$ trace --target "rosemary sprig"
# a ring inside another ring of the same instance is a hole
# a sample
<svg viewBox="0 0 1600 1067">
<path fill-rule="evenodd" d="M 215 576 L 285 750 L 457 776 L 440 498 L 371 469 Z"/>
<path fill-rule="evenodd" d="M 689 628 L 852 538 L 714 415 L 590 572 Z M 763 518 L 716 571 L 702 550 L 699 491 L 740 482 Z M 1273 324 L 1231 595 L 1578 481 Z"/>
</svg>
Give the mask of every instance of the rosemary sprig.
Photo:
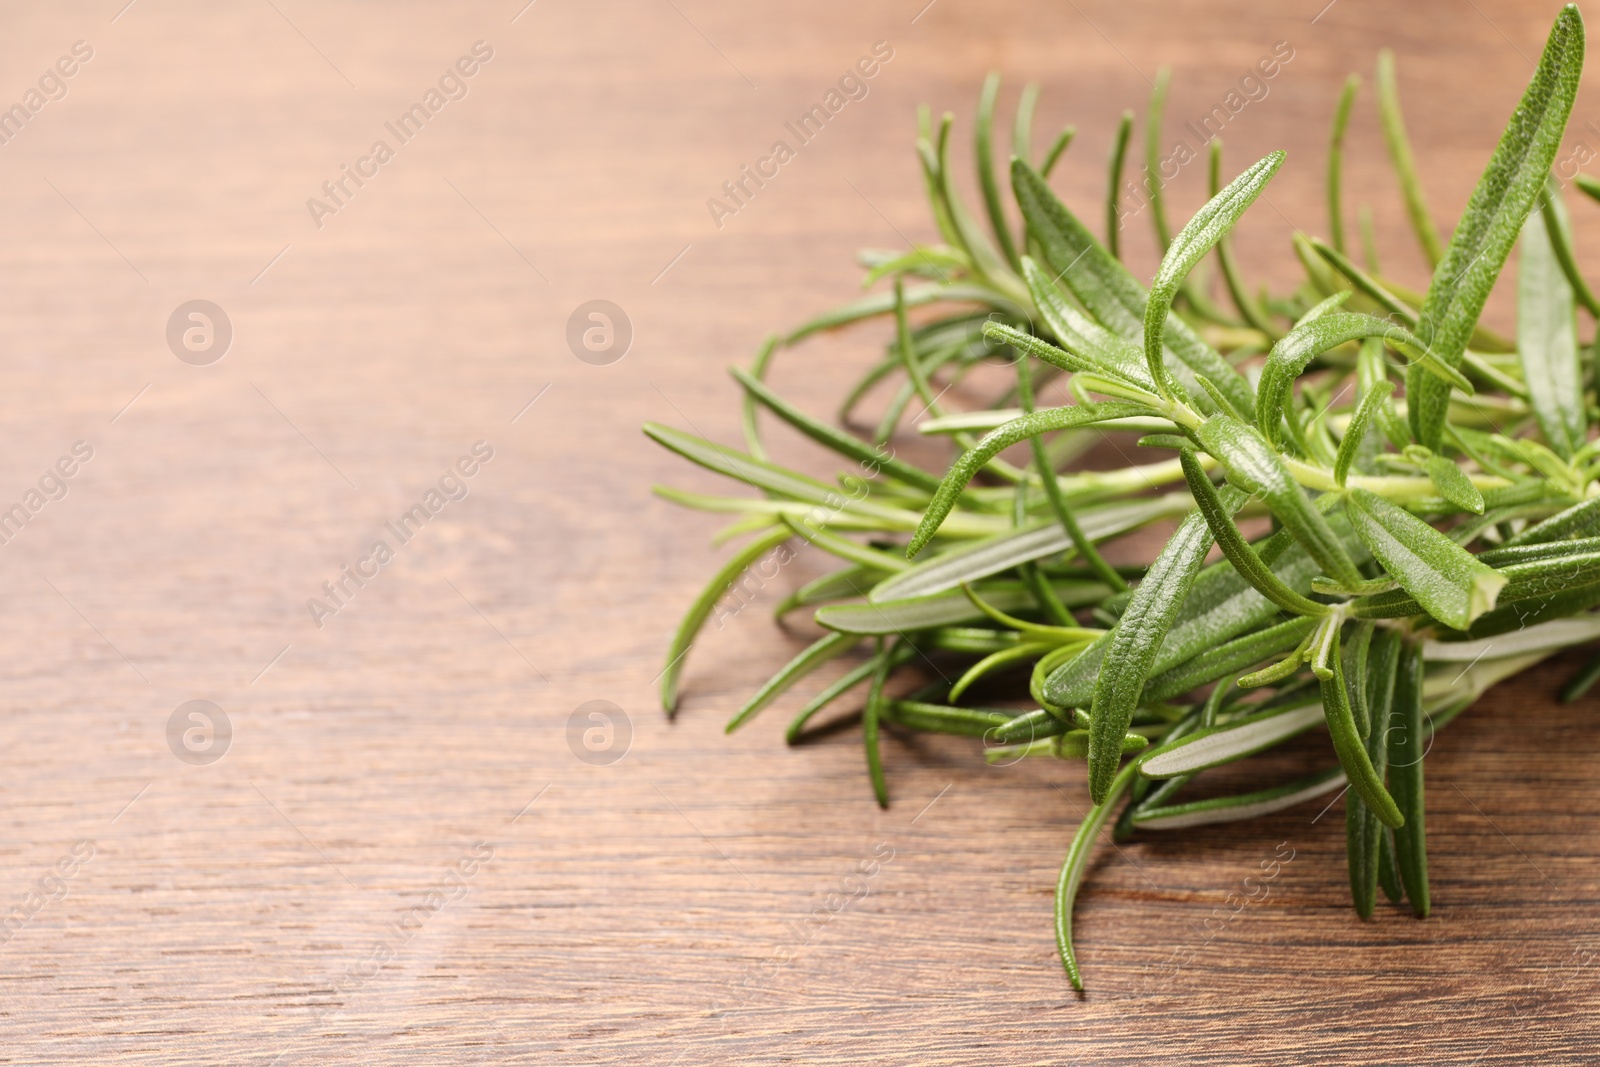
<svg viewBox="0 0 1600 1067">
<path fill-rule="evenodd" d="M 1600 310 L 1573 257 L 1572 223 L 1548 174 L 1572 105 L 1583 57 L 1583 20 L 1571 5 L 1558 16 L 1535 74 L 1447 243 L 1429 215 L 1400 112 L 1392 55 L 1379 56 L 1376 101 L 1410 223 L 1435 273 L 1424 293 L 1378 273 L 1364 209 L 1365 270 L 1347 256 L 1339 175 L 1359 80 L 1352 75 L 1337 101 L 1326 169 L 1330 241 L 1294 236 L 1305 279 L 1288 293 L 1248 293 L 1227 236 L 1285 160 L 1275 152 L 1222 183 L 1220 144 L 1211 146 L 1210 201 L 1175 233 L 1166 218 L 1157 158 L 1167 73 L 1159 75 L 1146 115 L 1145 197 L 1162 262 L 1148 289 L 1122 265 L 1123 175 L 1135 117 L 1124 113 L 1113 144 L 1101 242 L 1046 182 L 1072 134 L 1069 126 L 1033 168 L 1030 138 L 1037 87 L 1024 89 L 1013 125 L 1009 207 L 993 147 L 1000 78 L 984 82 L 974 137 L 981 210 L 963 204 L 950 171 L 952 120 L 920 115 L 917 145 L 939 245 L 862 257 L 877 291 L 767 343 L 736 379 L 743 390 L 743 450 L 659 426 L 645 428 L 661 444 L 760 493 L 723 498 L 658 489 L 668 500 L 737 517 L 728 534 L 751 536 L 694 602 L 670 647 L 662 701 L 674 711 L 685 660 L 723 593 L 755 562 L 795 538 L 843 564 L 782 599 L 777 614 L 810 607 L 824 634 L 753 695 L 728 726 L 734 730 L 832 660 L 868 652 L 802 707 L 787 736 L 799 742 L 812 716 L 865 685 L 862 730 L 869 781 L 879 804 L 890 798 L 882 734 L 906 729 L 984 738 L 996 763 L 1026 757 L 1086 760 L 1090 808 L 1068 850 L 1055 901 L 1058 945 L 1069 980 L 1081 989 L 1071 913 L 1099 828 L 1114 815 L 1117 836 L 1257 818 L 1345 786 L 1350 887 L 1357 915 L 1372 914 L 1378 890 L 1429 913 L 1423 762 L 1433 735 L 1492 685 L 1565 648 L 1600 641 L 1600 410 L 1576 309 Z M 769 382 L 769 364 L 813 334 L 877 318 L 892 324 L 884 355 L 845 395 L 843 426 L 831 426 L 784 399 Z M 1323 772 L 1222 797 L 1186 799 L 1195 778 L 1317 728 L 1327 730 L 1331 761 Z M 761 439 L 763 411 L 832 451 L 849 466 L 830 482 L 775 464 Z M 959 449 L 946 471 L 926 470 L 891 448 L 914 398 L 926 412 L 914 430 Z M 1477 322 L 1514 244 L 1519 246 L 1514 344 Z M 1159 522 L 1178 526 L 1148 567 L 1113 567 L 1102 548 Z M 881 389 L 891 394 L 870 438 L 849 429 L 852 413 Z M 1124 457 L 1120 469 L 1068 469 L 1073 460 L 1105 440 Z M 1199 271 L 1214 254 L 1238 320 L 1217 308 Z M 978 382 L 1002 374 L 1009 383 L 984 406 L 970 405 Z M 1015 684 L 1007 709 L 967 703 L 979 691 L 1002 690 Z M 925 665 L 952 660 L 954 685 L 925 685 Z M 1134 463 L 1112 435 L 1131 433 L 1155 454 Z M 1599 657 L 1562 694 L 1576 700 L 1600 675 Z M 1266 516 L 1276 531 L 1251 540 L 1241 520 Z M 1579 189 L 1600 200 L 1600 183 L 1579 177 Z"/>
</svg>

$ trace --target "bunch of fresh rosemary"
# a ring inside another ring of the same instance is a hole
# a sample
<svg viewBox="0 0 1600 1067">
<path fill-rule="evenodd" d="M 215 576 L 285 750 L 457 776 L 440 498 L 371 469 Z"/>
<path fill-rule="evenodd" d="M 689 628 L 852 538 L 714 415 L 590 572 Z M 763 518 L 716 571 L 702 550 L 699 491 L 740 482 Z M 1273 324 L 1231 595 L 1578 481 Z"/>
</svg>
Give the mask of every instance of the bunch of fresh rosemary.
<svg viewBox="0 0 1600 1067">
<path fill-rule="evenodd" d="M 1017 111 L 1009 182 L 1024 228 L 1012 232 L 991 158 L 998 78 L 988 79 L 977 112 L 975 155 L 989 233 L 956 196 L 949 164 L 950 117 L 934 131 L 924 111 L 917 147 L 941 244 L 867 257 L 867 285 L 889 278 L 893 286 L 771 340 L 737 380 L 744 390 L 744 452 L 654 424 L 645 432 L 689 460 L 761 491 L 756 498 L 657 492 L 689 507 L 739 516 L 724 536 L 752 535 L 691 606 L 669 651 L 662 698 L 671 712 L 685 655 L 718 601 L 752 563 L 795 536 L 838 558 L 844 566 L 789 595 L 777 612 L 812 606 L 825 633 L 754 694 L 728 726 L 735 729 L 820 665 L 865 643 L 871 654 L 803 706 L 789 733 L 792 742 L 818 710 L 865 683 L 862 733 L 873 791 L 888 802 L 878 741 L 881 724 L 989 738 L 991 757 L 1086 758 L 1093 808 L 1076 833 L 1061 873 L 1056 902 L 1059 951 L 1070 979 L 1082 988 L 1071 940 L 1072 903 L 1098 831 L 1119 804 L 1118 833 L 1179 828 L 1258 816 L 1345 786 L 1351 892 L 1359 915 L 1370 915 L 1378 888 L 1428 914 L 1423 757 L 1433 735 L 1493 684 L 1564 648 L 1600 637 L 1600 441 L 1591 441 L 1597 345 L 1579 346 L 1575 305 L 1600 320 L 1600 304 L 1574 265 L 1568 217 L 1551 169 L 1578 87 L 1585 41 L 1580 13 L 1570 5 L 1558 16 L 1539 64 L 1454 233 L 1442 248 L 1413 171 L 1388 56 L 1379 61 L 1379 108 L 1410 218 L 1435 275 L 1422 295 L 1381 276 L 1368 240 L 1364 269 L 1345 254 L 1339 187 L 1341 143 L 1360 79 L 1350 78 L 1336 109 L 1327 173 L 1330 243 L 1294 236 L 1306 280 L 1289 295 L 1252 294 L 1238 276 L 1227 235 L 1284 161 L 1274 152 L 1219 189 L 1220 144 L 1211 145 L 1211 200 L 1173 237 L 1165 221 L 1158 177 L 1163 78 L 1149 107 L 1146 187 L 1163 261 L 1147 290 L 1118 261 L 1119 192 L 1132 118 L 1125 116 L 1113 151 L 1104 245 L 1052 193 L 1045 180 L 1073 134 L 1064 130 L 1036 169 L 1029 148 L 1036 86 L 1027 87 Z M 818 331 L 892 314 L 896 336 L 844 403 L 842 424 L 874 386 L 904 376 L 870 439 L 825 423 L 794 407 L 763 384 L 773 353 Z M 1322 724 L 1338 760 L 1322 773 L 1237 796 L 1185 801 L 1180 794 L 1198 774 L 1267 749 Z M 857 465 L 832 485 L 770 462 L 756 423 L 761 408 Z M 962 453 L 941 479 L 885 447 L 913 402 L 927 411 L 917 430 L 951 437 Z M 947 414 L 944 385 L 1007 356 L 1015 384 L 988 409 Z M 1176 454 L 1116 471 L 1061 471 L 1106 432 L 1134 432 L 1140 445 Z M 995 711 L 961 702 L 977 678 L 1029 666 L 1032 711 Z M 1147 569 L 1111 567 L 1097 546 L 1166 519 L 1178 528 Z M 1514 343 L 1478 325 L 1479 314 L 1520 236 Z M 891 675 L 941 655 L 974 661 L 955 684 L 891 697 Z M 1213 251 L 1236 315 L 1214 305 L 1195 270 Z M 1063 381 L 1075 404 L 1034 407 L 1045 379 Z M 1251 541 L 1237 523 L 1266 518 L 1271 532 Z M 1569 698 L 1600 676 L 1600 659 L 1569 686 Z"/>
</svg>

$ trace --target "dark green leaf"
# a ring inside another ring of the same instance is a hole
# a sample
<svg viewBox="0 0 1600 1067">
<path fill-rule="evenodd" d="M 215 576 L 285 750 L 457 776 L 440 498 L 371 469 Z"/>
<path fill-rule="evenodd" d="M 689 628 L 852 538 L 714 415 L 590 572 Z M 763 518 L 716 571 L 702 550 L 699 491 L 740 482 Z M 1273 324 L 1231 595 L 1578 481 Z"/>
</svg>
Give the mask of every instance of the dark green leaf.
<svg viewBox="0 0 1600 1067">
<path fill-rule="evenodd" d="M 1196 513 L 1183 521 L 1140 583 L 1106 646 L 1093 697 L 1089 781 L 1091 797 L 1098 804 L 1107 801 L 1120 759 L 1120 745 L 1161 646 L 1213 542 L 1205 517 Z M 1224 508 L 1230 513 L 1243 503 L 1242 494 L 1232 493 Z"/>
<path fill-rule="evenodd" d="M 963 454 L 954 464 L 925 510 L 922 520 L 907 549 L 907 558 L 914 558 L 932 539 L 956 503 L 962 491 L 982 467 L 1006 448 L 1029 437 L 1046 432 L 1088 425 L 1108 419 L 1148 413 L 1148 409 L 1141 405 L 1123 402 L 1106 402 L 1092 405 L 1076 405 L 1041 410 L 1014 420 L 984 436 L 975 447 Z"/>
<path fill-rule="evenodd" d="M 1147 294 L 1137 280 L 1099 244 L 1085 226 L 1055 196 L 1043 179 L 1019 160 L 1012 161 L 1013 187 L 1032 239 L 1036 239 L 1049 267 L 1068 287 L 1081 304 L 1106 330 L 1137 346 L 1142 343 Z M 1205 375 L 1228 395 L 1238 409 L 1248 410 L 1254 407 L 1254 394 L 1248 382 L 1175 314 L 1166 325 L 1164 342 L 1176 358 L 1170 366 Z"/>
<path fill-rule="evenodd" d="M 1285 610 L 1296 614 L 1321 616 L 1328 612 L 1327 606 L 1313 601 L 1291 589 L 1265 564 L 1245 540 L 1224 506 L 1216 488 L 1205 473 L 1192 451 L 1186 448 L 1179 457 L 1191 492 L 1217 543 L 1224 555 L 1239 573 L 1266 598 Z"/>
<path fill-rule="evenodd" d="M 1137 828 L 1154 830 L 1181 829 L 1250 819 L 1290 808 L 1345 784 L 1346 774 L 1340 767 L 1305 776 L 1275 787 L 1250 792 L 1179 804 L 1141 808 L 1130 820 Z"/>
<path fill-rule="evenodd" d="M 693 602 L 680 624 L 668 651 L 667 666 L 661 677 L 661 698 L 664 709 L 671 713 L 677 707 L 677 685 L 684 661 L 697 636 L 716 604 L 736 579 L 759 558 L 791 537 L 792 533 L 788 527 L 779 525 L 762 532 L 735 554 L 712 578 Z"/>
<path fill-rule="evenodd" d="M 1403 354 L 1419 360 L 1431 372 L 1470 394 L 1473 386 L 1460 373 L 1429 356 L 1422 341 L 1405 328 L 1383 319 L 1359 313 L 1339 312 L 1322 315 L 1297 326 L 1275 344 L 1262 370 L 1255 411 L 1257 423 L 1277 445 L 1284 443 L 1280 426 L 1295 381 L 1312 359 L 1347 342 L 1377 336 Z"/>
<path fill-rule="evenodd" d="M 1417 331 L 1438 358 L 1451 367 L 1458 366 L 1485 301 L 1530 211 L 1535 207 L 1561 140 L 1579 83 L 1585 48 L 1583 21 L 1575 5 L 1567 5 L 1557 17 L 1537 69 L 1473 193 L 1437 269 L 1422 306 Z M 1447 411 L 1449 386 L 1413 367 L 1408 376 L 1408 415 L 1417 440 L 1430 448 L 1438 448 Z"/>
<path fill-rule="evenodd" d="M 1342 162 L 1344 138 L 1350 115 L 1361 80 L 1359 75 L 1352 73 L 1345 82 L 1336 110 L 1332 126 L 1325 184 L 1327 193 L 1329 222 L 1329 228 L 1334 248 L 1342 253 L 1345 249 L 1341 191 L 1342 181 Z"/>
<path fill-rule="evenodd" d="M 1342 488 L 1345 484 L 1350 470 L 1361 448 L 1363 439 L 1377 412 L 1381 409 L 1387 409 L 1389 400 L 1395 390 L 1393 384 L 1385 380 L 1366 391 L 1348 424 L 1336 455 L 1334 469 L 1335 481 Z"/>
<path fill-rule="evenodd" d="M 1400 653 L 1397 670 L 1392 712 L 1387 735 L 1389 784 L 1405 823 L 1394 832 L 1397 865 L 1401 882 L 1417 916 L 1426 917 L 1430 910 L 1426 849 L 1423 761 L 1427 736 L 1422 702 L 1423 672 L 1422 652 L 1417 644 L 1406 642 Z"/>
<path fill-rule="evenodd" d="M 1263 496 L 1274 515 L 1324 568 L 1324 572 L 1342 581 L 1360 581 L 1362 577 L 1339 539 L 1299 485 L 1293 480 L 1280 457 L 1258 430 L 1225 415 L 1217 415 L 1207 420 L 1195 433 L 1201 443 L 1219 462 L 1227 473 L 1230 482 L 1247 493 Z"/>
<path fill-rule="evenodd" d="M 1480 515 L 1484 513 L 1485 505 L 1483 496 L 1459 466 L 1448 458 L 1437 453 L 1427 457 L 1426 468 L 1430 479 L 1446 501 L 1465 511 Z"/>
<path fill-rule="evenodd" d="M 1350 780 L 1352 788 L 1385 825 L 1398 828 L 1405 820 L 1374 767 L 1359 732 L 1351 705 L 1339 649 L 1339 629 L 1336 621 L 1330 620 L 1325 625 L 1332 633 L 1330 661 L 1331 675 L 1320 678 L 1323 705 L 1330 735 L 1341 764 Z"/>
<path fill-rule="evenodd" d="M 878 470 L 906 484 L 932 492 L 939 488 L 939 478 L 889 454 L 874 446 L 805 413 L 779 396 L 754 376 L 738 367 L 731 367 L 730 372 L 750 397 L 810 438 L 844 456 L 862 463 L 870 473 Z"/>
<path fill-rule="evenodd" d="M 766 682 L 740 709 L 734 718 L 727 724 L 726 732 L 731 733 L 747 722 L 800 679 L 830 660 L 854 647 L 860 639 L 854 634 L 829 633 L 806 648 Z"/>
<path fill-rule="evenodd" d="M 1166 371 L 1164 359 L 1164 339 L 1172 302 L 1185 277 L 1256 199 L 1282 163 L 1285 153 L 1273 152 L 1246 170 L 1196 213 L 1167 249 L 1150 291 L 1143 315 L 1144 351 L 1151 375 L 1169 397 L 1176 392 L 1175 384 Z"/>
<path fill-rule="evenodd" d="M 979 99 L 976 118 L 975 157 L 983 197 L 991 228 L 1008 263 L 1014 268 L 1018 265 L 1017 251 L 1001 203 L 998 185 L 994 173 L 992 145 L 994 114 L 1001 81 L 999 73 L 990 73 L 984 83 Z"/>
<path fill-rule="evenodd" d="M 1348 512 L 1352 526 L 1374 556 L 1402 586 L 1431 616 L 1456 629 L 1465 630 L 1476 618 L 1495 606 L 1497 596 L 1508 579 L 1482 563 L 1437 530 L 1399 507 L 1367 491 L 1355 488 L 1348 493 Z"/>
<path fill-rule="evenodd" d="M 1379 53 L 1377 68 L 1377 89 L 1383 130 L 1391 158 L 1398 175 L 1409 220 L 1430 266 L 1438 265 L 1444 253 L 1438 231 L 1428 211 L 1414 163 L 1402 116 L 1395 77 L 1393 52 L 1385 49 Z"/>
<path fill-rule="evenodd" d="M 1099 832 L 1111 810 L 1131 783 L 1136 773 L 1135 765 L 1130 765 L 1118 774 L 1105 792 L 1105 797 L 1084 816 L 1074 836 L 1060 873 L 1055 900 L 1056 929 L 1058 949 L 1065 971 L 1075 988 L 1082 991 L 1083 985 L 1072 942 L 1072 914 L 1074 902 Z"/>
<path fill-rule="evenodd" d="M 1114 138 L 1109 168 L 1106 216 L 1106 247 L 1111 257 L 1120 258 L 1119 243 L 1121 220 L 1119 201 L 1125 159 L 1133 128 L 1134 116 L 1131 111 L 1124 111 Z"/>
<path fill-rule="evenodd" d="M 1531 213 L 1522 229 L 1518 276 L 1517 335 L 1519 352 L 1531 404 L 1546 441 L 1554 452 L 1568 461 L 1586 441 L 1588 429 L 1578 345 L 1573 292 L 1555 257 L 1543 219 Z"/>
</svg>

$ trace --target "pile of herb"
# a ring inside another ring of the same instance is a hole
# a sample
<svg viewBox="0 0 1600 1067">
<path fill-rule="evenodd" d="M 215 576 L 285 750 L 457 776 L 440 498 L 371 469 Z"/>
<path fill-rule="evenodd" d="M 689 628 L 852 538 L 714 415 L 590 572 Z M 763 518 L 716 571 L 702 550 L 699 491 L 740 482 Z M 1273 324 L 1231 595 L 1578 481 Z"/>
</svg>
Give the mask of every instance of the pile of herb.
<svg viewBox="0 0 1600 1067">
<path fill-rule="evenodd" d="M 1229 249 L 1229 232 L 1284 163 L 1274 152 L 1222 186 L 1220 143 L 1210 146 L 1211 199 L 1174 236 L 1166 220 L 1158 172 L 1164 76 L 1149 105 L 1145 182 L 1162 262 L 1147 287 L 1119 261 L 1119 197 L 1133 117 L 1125 114 L 1112 152 L 1103 244 L 1046 183 L 1073 134 L 1068 127 L 1037 163 L 1029 147 L 1037 86 L 1024 90 L 1016 114 L 1008 185 L 1023 227 L 1011 228 L 993 158 L 998 77 L 987 80 L 976 113 L 975 160 L 986 228 L 956 193 L 949 160 L 951 117 L 934 126 L 923 110 L 917 148 L 940 243 L 863 257 L 874 293 L 766 343 L 749 369 L 732 370 L 744 393 L 743 450 L 653 424 L 645 432 L 686 459 L 759 491 L 759 495 L 711 496 L 658 488 L 669 501 L 737 517 L 723 537 L 749 536 L 691 607 L 669 650 L 661 696 L 671 713 L 687 651 L 719 600 L 755 561 L 795 537 L 838 559 L 840 567 L 796 590 L 776 610 L 811 609 L 825 632 L 748 700 L 728 726 L 735 729 L 827 661 L 863 649 L 867 656 L 804 704 L 788 735 L 796 741 L 816 712 L 865 686 L 861 733 L 873 792 L 888 803 L 879 739 L 882 725 L 987 738 L 989 759 L 1085 759 L 1092 806 L 1069 847 L 1055 899 L 1059 953 L 1073 985 L 1083 988 L 1071 941 L 1072 906 L 1095 838 L 1109 819 L 1120 836 L 1251 818 L 1346 787 L 1348 865 L 1355 911 L 1369 917 L 1379 890 L 1428 914 L 1423 757 L 1433 737 L 1492 685 L 1567 647 L 1600 639 L 1600 440 L 1592 440 L 1600 345 L 1579 343 L 1576 307 L 1600 321 L 1600 302 L 1574 265 L 1569 217 L 1551 170 L 1578 88 L 1585 35 L 1576 7 L 1558 15 L 1539 64 L 1452 235 L 1441 242 L 1412 165 L 1389 55 L 1378 62 L 1379 111 L 1411 225 L 1434 272 L 1426 293 L 1410 291 L 1380 271 L 1367 222 L 1362 266 L 1347 248 L 1340 195 L 1341 147 L 1360 81 L 1352 75 L 1337 104 L 1327 163 L 1328 239 L 1292 238 L 1305 277 L 1291 293 L 1250 292 Z M 847 395 L 836 426 L 802 411 L 764 384 L 774 355 L 814 334 L 883 315 L 895 326 L 883 357 Z M 1332 744 L 1327 770 L 1239 795 L 1186 800 L 1195 778 L 1320 727 Z M 834 485 L 772 463 L 758 422 L 771 415 L 851 463 Z M 906 461 L 887 445 L 915 403 L 920 434 L 946 436 L 960 452 L 942 476 Z M 1114 470 L 1065 470 L 1107 433 L 1136 433 L 1150 460 Z M 1148 568 L 1113 567 L 1103 545 L 1163 521 L 1177 527 Z M 990 406 L 951 412 L 941 402 L 976 368 L 1006 363 L 1007 390 Z M 1478 324 L 1485 304 L 1516 244 L 1515 339 Z M 1028 710 L 980 708 L 963 699 L 981 677 L 1028 674 Z M 961 677 L 893 697 L 927 660 L 962 663 Z M 859 404 L 879 387 L 893 396 L 871 432 L 854 429 Z M 1210 296 L 1202 265 L 1214 255 L 1231 310 Z M 1564 691 L 1573 699 L 1600 676 L 1599 658 Z M 1036 406 L 1047 382 L 1073 403 Z M 1578 188 L 1600 200 L 1600 184 L 1578 179 Z"/>
</svg>

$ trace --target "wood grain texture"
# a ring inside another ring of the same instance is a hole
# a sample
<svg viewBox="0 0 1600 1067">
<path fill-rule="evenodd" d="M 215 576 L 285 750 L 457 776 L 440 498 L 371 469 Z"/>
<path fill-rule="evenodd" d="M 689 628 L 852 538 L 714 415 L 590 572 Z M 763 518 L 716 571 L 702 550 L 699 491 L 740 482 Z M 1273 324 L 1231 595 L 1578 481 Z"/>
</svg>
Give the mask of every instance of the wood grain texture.
<svg viewBox="0 0 1600 1067">
<path fill-rule="evenodd" d="M 1480 1064 L 1595 1063 L 1600 864 L 1593 701 L 1563 707 L 1552 698 L 1574 657 L 1495 690 L 1439 739 L 1427 765 L 1436 915 L 1420 923 L 1385 905 L 1364 925 L 1347 906 L 1340 806 L 1102 849 L 1077 916 L 1088 995 L 1073 997 L 1055 959 L 1050 916 L 1056 869 L 1086 797 L 1081 766 L 984 767 L 973 744 L 887 735 L 891 810 L 874 807 L 853 730 L 792 751 L 780 741 L 792 697 L 731 739 L 721 724 L 805 636 L 776 629 L 765 610 L 816 564 L 805 554 L 691 653 L 677 723 L 657 711 L 653 683 L 676 616 L 722 554 L 705 545 L 714 523 L 651 498 L 650 483 L 713 484 L 638 434 L 646 418 L 733 440 L 736 390 L 722 370 L 779 330 L 854 292 L 853 251 L 930 235 L 909 140 L 919 100 L 968 118 L 984 71 L 1044 81 L 1039 130 L 1079 124 L 1057 185 L 1094 220 L 1115 118 L 1170 63 L 1174 124 L 1208 111 L 1277 40 L 1296 56 L 1225 131 L 1232 168 L 1285 147 L 1290 160 L 1236 241 L 1256 277 L 1291 270 L 1290 226 L 1321 232 L 1323 133 L 1342 77 L 1393 45 L 1429 194 L 1442 219 L 1461 207 L 1541 47 L 1554 4 L 1313 2 L 837 3 L 754 7 L 717 0 L 351 5 L 103 1 L 8 7 L 0 48 L 0 101 L 18 99 L 79 39 L 95 54 L 0 152 L 6 238 L 0 242 L 0 507 L 19 500 L 80 439 L 95 455 L 0 553 L 1 632 L 0 906 L 32 912 L 0 948 L 0 1063 Z M 880 39 L 895 51 L 869 89 L 719 230 L 704 203 Z M 305 205 L 479 39 L 495 51 L 466 87 L 318 229 Z M 480 439 L 495 453 L 453 501 L 319 629 L 306 605 Z M 1366 94 L 1351 135 L 1350 204 L 1372 203 L 1397 274 L 1421 281 Z M 826 411 L 882 338 L 870 328 L 784 354 L 774 379 L 809 410 Z M 579 362 L 563 340 L 569 313 L 594 297 L 623 305 L 635 329 L 627 358 L 606 367 Z M 196 297 L 218 302 L 235 327 L 231 350 L 210 367 L 179 363 L 163 338 L 173 308 Z M 224 707 L 235 733 L 220 762 L 191 767 L 168 750 L 168 716 L 192 698 Z M 607 767 L 579 761 L 567 737 L 577 707 L 612 700 L 631 720 L 630 750 Z M 1266 899 L 1220 921 L 1228 894 L 1288 850 Z M 1600 96 L 1585 88 L 1568 145 L 1600 146 Z M 867 895 L 832 913 L 828 897 L 874 857 Z M 1178 217 L 1204 199 L 1199 162 L 1172 187 Z M 1586 262 L 1600 262 L 1592 205 L 1573 204 Z M 1140 218 L 1127 241 L 1144 276 L 1155 262 Z M 1311 742 L 1277 761 L 1283 771 L 1328 760 Z"/>
</svg>

